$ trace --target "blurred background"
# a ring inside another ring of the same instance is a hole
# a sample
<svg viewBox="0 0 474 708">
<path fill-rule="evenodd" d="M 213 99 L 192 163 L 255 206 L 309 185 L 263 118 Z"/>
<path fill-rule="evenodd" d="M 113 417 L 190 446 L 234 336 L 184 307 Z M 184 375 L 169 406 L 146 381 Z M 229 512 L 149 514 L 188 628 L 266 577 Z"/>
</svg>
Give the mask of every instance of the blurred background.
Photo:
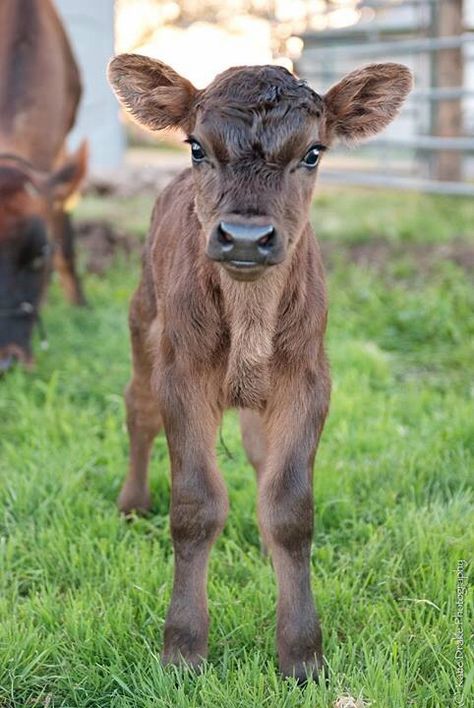
<svg viewBox="0 0 474 708">
<path fill-rule="evenodd" d="M 474 0 L 225 0 L 82 0 L 56 0 L 81 65 L 85 86 L 85 95 L 73 141 L 87 135 L 92 145 L 92 177 L 113 178 L 116 168 L 124 164 L 153 173 L 157 167 L 156 155 L 137 150 L 127 151 L 127 146 L 138 148 L 145 146 L 177 147 L 180 136 L 149 135 L 121 116 L 106 81 L 104 67 L 114 52 L 139 52 L 165 60 L 199 87 L 204 87 L 216 74 L 232 65 L 274 63 L 283 65 L 309 81 L 318 92 L 323 92 L 344 74 L 361 64 L 391 60 L 407 64 L 415 73 L 416 87 L 398 120 L 380 136 L 352 153 L 343 149 L 335 150 L 326 162 L 321 181 L 402 188 L 449 194 L 474 195 Z M 181 168 L 186 159 L 174 150 L 161 157 L 161 167 L 167 175 Z"/>
</svg>

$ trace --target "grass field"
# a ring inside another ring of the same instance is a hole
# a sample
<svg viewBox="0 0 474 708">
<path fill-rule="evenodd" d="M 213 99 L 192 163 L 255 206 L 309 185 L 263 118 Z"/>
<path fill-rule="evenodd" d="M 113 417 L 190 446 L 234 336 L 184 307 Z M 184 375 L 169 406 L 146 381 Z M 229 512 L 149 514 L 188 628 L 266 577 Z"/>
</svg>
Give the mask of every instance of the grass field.
<svg viewBox="0 0 474 708">
<path fill-rule="evenodd" d="M 209 588 L 211 623 L 209 663 L 200 676 L 159 666 L 164 616 L 170 594 L 173 561 L 168 524 L 169 485 L 167 452 L 163 438 L 155 446 L 152 484 L 155 508 L 151 517 L 127 523 L 116 514 L 115 501 L 126 466 L 127 453 L 122 394 L 130 370 L 126 320 L 127 303 L 137 278 L 138 258 L 119 259 L 105 277 L 88 275 L 85 282 L 92 309 L 74 310 L 65 304 L 54 282 L 44 314 L 51 350 L 39 354 L 35 373 L 16 371 L 0 384 L 0 708 L 46 707 L 115 708 L 189 707 L 218 708 L 288 707 L 327 708 L 344 695 L 359 699 L 358 706 L 441 708 L 453 705 L 473 706 L 472 593 L 467 595 L 464 613 L 464 705 L 456 682 L 455 639 L 456 585 L 458 561 L 471 561 L 474 544 L 473 481 L 474 459 L 474 270 L 468 265 L 474 249 L 474 203 L 465 201 L 396 194 L 328 190 L 315 201 L 313 219 L 328 255 L 330 300 L 328 344 L 334 382 L 331 412 L 317 458 L 315 484 L 316 529 L 312 559 L 313 585 L 324 630 L 326 655 L 333 674 L 329 688 L 280 680 L 276 669 L 274 635 L 275 588 L 270 561 L 260 555 L 255 515 L 255 482 L 240 445 L 236 415 L 227 415 L 222 433 L 233 460 L 220 447 L 219 457 L 231 497 L 231 515 L 211 559 Z M 142 197 L 125 201 L 88 198 L 79 206 L 81 216 L 111 218 L 140 237 L 145 231 L 152 200 Z"/>
</svg>

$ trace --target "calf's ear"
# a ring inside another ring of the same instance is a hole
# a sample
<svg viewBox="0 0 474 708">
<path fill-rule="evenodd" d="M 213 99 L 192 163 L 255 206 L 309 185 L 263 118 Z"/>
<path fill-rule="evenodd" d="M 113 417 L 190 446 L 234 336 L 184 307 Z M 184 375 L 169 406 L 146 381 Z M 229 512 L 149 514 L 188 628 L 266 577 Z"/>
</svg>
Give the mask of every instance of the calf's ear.
<svg viewBox="0 0 474 708">
<path fill-rule="evenodd" d="M 88 145 L 86 141 L 83 141 L 75 153 L 66 158 L 65 162 L 48 177 L 47 183 L 47 187 L 52 198 L 53 202 L 62 204 L 67 209 L 77 201 L 79 189 L 86 176 L 88 163 Z"/>
<path fill-rule="evenodd" d="M 143 56 L 135 54 L 121 54 L 111 61 L 108 68 L 108 79 L 119 100 L 126 110 L 140 123 L 146 127 L 155 130 L 180 127 L 186 130 L 188 126 L 190 112 L 198 91 L 190 82 L 181 76 L 170 67 L 162 62 Z"/>
<path fill-rule="evenodd" d="M 387 126 L 397 114 L 413 85 L 413 76 L 406 66 L 394 63 L 382 63 L 369 65 L 349 73 L 339 82 L 330 88 L 324 97 L 325 111 L 324 127 L 326 132 L 325 139 L 329 142 L 337 138 L 347 143 L 357 142 L 377 133 Z"/>
</svg>

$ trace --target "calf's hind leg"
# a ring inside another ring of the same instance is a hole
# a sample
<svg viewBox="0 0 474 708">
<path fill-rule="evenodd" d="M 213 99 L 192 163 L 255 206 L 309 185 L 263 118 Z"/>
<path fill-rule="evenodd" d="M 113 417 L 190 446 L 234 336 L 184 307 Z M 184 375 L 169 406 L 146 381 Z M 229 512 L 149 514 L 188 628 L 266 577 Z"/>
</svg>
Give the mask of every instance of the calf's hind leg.
<svg viewBox="0 0 474 708">
<path fill-rule="evenodd" d="M 260 485 L 261 475 L 266 455 L 267 448 L 264 427 L 261 413 L 248 409 L 242 409 L 240 412 L 240 422 L 242 442 L 249 462 L 255 469 L 257 480 L 257 485 Z M 264 555 L 267 555 L 268 549 L 262 540 L 261 542 L 261 550 Z"/>
<path fill-rule="evenodd" d="M 266 447 L 265 434 L 261 414 L 256 411 L 248 409 L 242 409 L 240 412 L 240 422 L 242 441 L 248 459 L 255 470 L 258 483 L 266 453 Z"/>
<path fill-rule="evenodd" d="M 133 365 L 133 373 L 132 378 L 125 391 L 125 397 L 130 448 L 129 455 L 129 470 L 118 499 L 119 509 L 126 514 L 133 512 L 144 513 L 151 508 L 151 498 L 148 483 L 148 470 L 153 442 L 162 426 L 161 417 L 156 397 L 152 392 L 151 381 L 152 364 L 146 346 L 146 331 L 136 324 L 137 320 L 134 316 L 134 302 L 132 305 L 130 323 Z"/>
</svg>

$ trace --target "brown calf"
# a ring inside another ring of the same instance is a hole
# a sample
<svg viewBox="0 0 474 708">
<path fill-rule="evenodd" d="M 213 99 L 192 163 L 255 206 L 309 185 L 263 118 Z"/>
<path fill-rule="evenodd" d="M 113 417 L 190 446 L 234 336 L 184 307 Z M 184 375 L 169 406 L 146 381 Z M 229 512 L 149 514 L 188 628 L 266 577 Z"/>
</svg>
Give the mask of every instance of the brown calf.
<svg viewBox="0 0 474 708">
<path fill-rule="evenodd" d="M 51 0 L 0 0 L 0 373 L 17 358 L 27 363 L 31 360 L 31 334 L 48 278 L 52 256 L 66 294 L 72 302 L 82 303 L 84 299 L 75 269 L 71 223 L 64 205 L 71 193 L 78 187 L 86 171 L 87 151 L 84 145 L 71 158 L 65 159 L 65 139 L 73 125 L 81 94 L 80 76 L 69 43 Z"/>
<path fill-rule="evenodd" d="M 225 408 L 241 408 L 242 437 L 248 456 L 258 474 L 258 514 L 263 539 L 271 554 L 278 582 L 277 641 L 281 672 L 301 679 L 318 675 L 323 663 L 321 632 L 310 588 L 310 553 L 313 529 L 312 472 L 316 449 L 328 410 L 330 379 L 323 343 L 327 314 L 326 292 L 319 248 L 307 218 L 319 159 L 335 138 L 355 141 L 377 132 L 393 119 L 412 85 L 410 71 L 398 64 L 372 65 L 349 74 L 322 97 L 282 68 L 267 66 L 230 68 L 200 92 L 166 65 L 142 56 L 122 55 L 110 62 L 109 78 L 120 100 L 139 121 L 151 128 L 181 127 L 188 135 L 193 163 L 157 199 L 143 262 L 143 277 L 131 304 L 130 321 L 133 355 L 133 376 L 126 393 L 130 446 L 130 469 L 118 502 L 122 511 L 145 510 L 151 505 L 146 476 L 152 442 L 163 424 L 167 438 L 172 468 L 171 526 L 175 555 L 174 591 L 165 625 L 164 663 L 185 661 L 196 666 L 207 653 L 208 622 L 206 580 L 209 551 L 226 520 L 228 505 L 226 490 L 216 465 L 216 432 Z"/>
</svg>

